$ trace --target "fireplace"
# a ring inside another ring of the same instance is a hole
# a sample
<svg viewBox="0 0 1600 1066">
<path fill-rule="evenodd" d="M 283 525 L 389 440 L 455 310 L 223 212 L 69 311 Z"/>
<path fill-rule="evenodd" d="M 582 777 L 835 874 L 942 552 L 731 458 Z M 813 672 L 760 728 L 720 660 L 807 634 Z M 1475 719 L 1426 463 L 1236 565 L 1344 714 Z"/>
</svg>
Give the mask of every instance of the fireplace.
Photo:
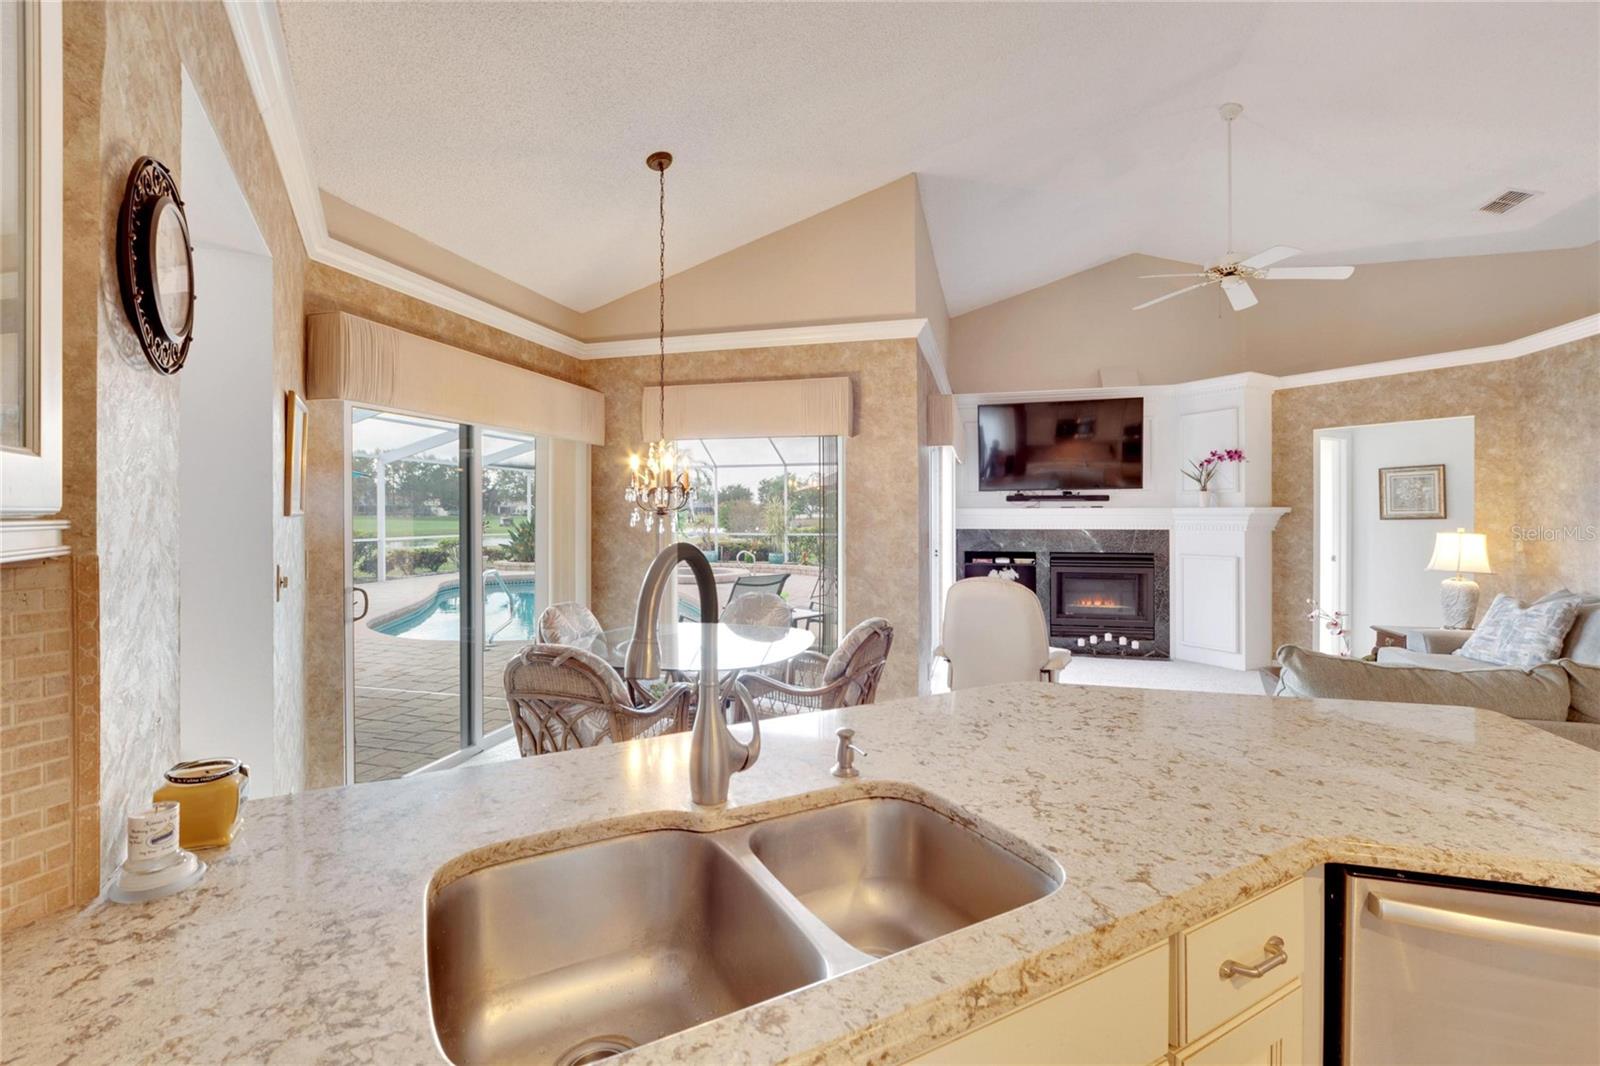
<svg viewBox="0 0 1600 1066">
<path fill-rule="evenodd" d="M 1050 628 L 1052 638 L 1071 638 L 1110 634 L 1135 640 L 1155 640 L 1158 631 L 1155 604 L 1155 557 L 1153 553 L 1053 552 L 1049 554 Z"/>
</svg>

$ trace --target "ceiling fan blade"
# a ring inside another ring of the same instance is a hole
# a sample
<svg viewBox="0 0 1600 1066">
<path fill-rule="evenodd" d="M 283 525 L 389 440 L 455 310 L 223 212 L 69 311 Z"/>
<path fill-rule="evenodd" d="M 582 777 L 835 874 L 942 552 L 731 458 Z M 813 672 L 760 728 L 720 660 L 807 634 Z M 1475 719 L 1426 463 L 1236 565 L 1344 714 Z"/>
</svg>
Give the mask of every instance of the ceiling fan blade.
<svg viewBox="0 0 1600 1066">
<path fill-rule="evenodd" d="M 1258 300 L 1246 281 L 1238 278 L 1227 278 L 1222 281 L 1222 287 L 1234 311 L 1241 311 L 1257 305 Z"/>
<path fill-rule="evenodd" d="M 1168 278 L 1205 277 L 1210 276 L 1205 272 L 1193 272 L 1189 273 L 1181 273 L 1150 275 L 1143 275 L 1137 277 L 1140 279 Z"/>
<path fill-rule="evenodd" d="M 1198 283 L 1169 293 L 1133 307 L 1132 310 L 1140 310 L 1154 305 L 1182 294 L 1212 284 L 1208 281 Z"/>
<path fill-rule="evenodd" d="M 1261 276 L 1268 280 L 1342 280 L 1351 277 L 1355 268 L 1351 266 L 1327 266 L 1325 267 L 1280 267 L 1263 270 Z"/>
<path fill-rule="evenodd" d="M 1274 246 L 1241 261 L 1238 265 L 1251 268 L 1259 269 L 1300 254 L 1300 250 L 1289 246 Z"/>
</svg>

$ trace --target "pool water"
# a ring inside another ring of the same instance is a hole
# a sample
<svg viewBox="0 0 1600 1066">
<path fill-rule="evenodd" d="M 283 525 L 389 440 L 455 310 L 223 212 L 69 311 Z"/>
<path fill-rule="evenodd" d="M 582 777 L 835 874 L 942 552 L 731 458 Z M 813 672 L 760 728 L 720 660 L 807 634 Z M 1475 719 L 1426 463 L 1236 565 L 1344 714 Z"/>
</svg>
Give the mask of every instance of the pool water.
<svg viewBox="0 0 1600 1066">
<path fill-rule="evenodd" d="M 529 643 L 537 640 L 537 612 L 534 586 L 531 580 L 506 582 L 510 595 L 496 581 L 485 592 L 485 619 L 486 643 Z M 376 631 L 392 636 L 421 640 L 456 641 L 460 639 L 460 591 L 458 585 L 450 585 L 437 591 L 431 599 L 413 611 L 373 626 Z"/>
</svg>

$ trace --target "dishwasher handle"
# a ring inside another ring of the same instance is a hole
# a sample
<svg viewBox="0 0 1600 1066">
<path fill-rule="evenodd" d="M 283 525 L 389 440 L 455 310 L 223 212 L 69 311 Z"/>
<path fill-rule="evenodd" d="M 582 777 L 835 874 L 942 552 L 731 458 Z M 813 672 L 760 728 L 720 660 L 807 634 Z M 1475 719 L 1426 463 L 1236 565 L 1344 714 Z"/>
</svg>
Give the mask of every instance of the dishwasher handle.
<svg viewBox="0 0 1600 1066">
<path fill-rule="evenodd" d="M 1556 928 L 1532 923 L 1495 918 L 1437 906 L 1387 898 L 1375 892 L 1368 892 L 1366 909 L 1379 919 L 1430 930 L 1467 936 L 1514 946 L 1567 954 L 1600 961 L 1600 934 Z"/>
</svg>

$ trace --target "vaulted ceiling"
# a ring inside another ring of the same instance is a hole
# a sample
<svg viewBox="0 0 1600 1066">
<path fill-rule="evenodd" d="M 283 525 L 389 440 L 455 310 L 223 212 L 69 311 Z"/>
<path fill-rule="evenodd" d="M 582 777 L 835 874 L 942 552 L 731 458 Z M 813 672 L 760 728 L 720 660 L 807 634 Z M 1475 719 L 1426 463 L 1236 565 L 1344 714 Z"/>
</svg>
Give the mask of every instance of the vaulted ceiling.
<svg viewBox="0 0 1600 1066">
<path fill-rule="evenodd" d="M 642 164 L 650 150 L 668 148 L 678 159 L 668 174 L 669 271 L 679 271 L 902 176 L 917 172 L 939 272 L 952 313 L 963 312 L 1134 251 L 1199 263 L 1225 252 L 1224 136 L 1216 105 L 1234 99 L 1246 107 L 1235 128 L 1235 249 L 1247 252 L 1280 242 L 1307 250 L 1300 262 L 1369 262 L 1568 247 L 1600 240 L 1600 7 L 1588 4 L 905 4 L 363 3 L 306 1 L 280 5 L 296 101 L 317 179 L 326 191 L 565 305 L 585 311 L 652 282 L 655 271 L 655 177 Z M 1475 210 L 1509 186 L 1541 194 L 1503 217 Z"/>
</svg>

